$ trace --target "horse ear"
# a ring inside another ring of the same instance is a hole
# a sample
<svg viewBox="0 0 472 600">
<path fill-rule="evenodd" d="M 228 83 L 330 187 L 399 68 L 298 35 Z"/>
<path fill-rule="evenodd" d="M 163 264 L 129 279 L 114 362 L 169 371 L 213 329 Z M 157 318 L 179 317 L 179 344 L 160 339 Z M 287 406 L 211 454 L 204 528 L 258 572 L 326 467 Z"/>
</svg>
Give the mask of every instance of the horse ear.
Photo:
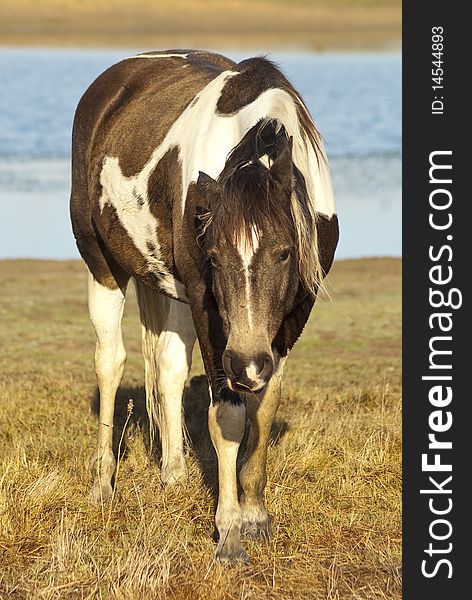
<svg viewBox="0 0 472 600">
<path fill-rule="evenodd" d="M 292 190 L 293 168 L 292 157 L 293 137 L 290 137 L 285 143 L 270 168 L 270 172 L 269 173 L 271 181 L 277 186 L 288 192 Z"/>
<path fill-rule="evenodd" d="M 197 190 L 204 201 L 207 209 L 210 210 L 214 204 L 216 199 L 221 195 L 221 189 L 219 183 L 207 174 L 199 170 L 199 175 L 196 184 Z"/>
</svg>

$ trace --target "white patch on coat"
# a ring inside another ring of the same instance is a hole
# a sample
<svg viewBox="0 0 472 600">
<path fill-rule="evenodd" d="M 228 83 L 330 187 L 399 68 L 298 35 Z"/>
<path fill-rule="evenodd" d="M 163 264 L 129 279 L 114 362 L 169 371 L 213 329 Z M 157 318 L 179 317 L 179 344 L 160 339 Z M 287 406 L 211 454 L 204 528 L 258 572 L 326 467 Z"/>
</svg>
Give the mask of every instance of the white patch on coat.
<svg viewBox="0 0 472 600">
<path fill-rule="evenodd" d="M 152 379 L 151 385 L 158 392 L 153 395 L 159 405 L 150 410 L 150 419 L 157 409 L 158 415 L 154 420 L 158 422 L 162 450 L 161 481 L 166 485 L 186 480 L 187 476 L 187 470 L 183 447 L 183 424 L 182 397 L 192 362 L 192 352 L 197 337 L 193 323 L 192 314 L 189 306 L 171 299 L 166 299 L 168 308 L 162 331 L 157 335 L 155 330 L 143 330 L 143 342 L 148 341 L 152 342 L 148 346 L 148 365 L 153 363 L 156 367 L 156 372 L 151 371 Z M 148 308 L 152 310 L 154 306 L 148 304 Z"/>
<path fill-rule="evenodd" d="M 89 271 L 88 282 L 88 301 L 90 317 L 96 333 L 97 341 L 95 352 L 95 368 L 100 392 L 99 431 L 97 448 L 91 460 L 90 467 L 94 477 L 94 481 L 90 495 L 91 502 L 102 502 L 110 497 L 112 493 L 111 481 L 115 470 L 116 463 L 112 449 L 115 396 L 123 375 L 126 358 L 126 352 L 122 338 L 121 323 L 125 302 L 126 286 L 112 290 L 100 284 Z"/>
<path fill-rule="evenodd" d="M 259 159 L 259 160 L 265 167 L 269 169 L 270 167 L 269 158 L 267 154 L 263 154 Z"/>
<path fill-rule="evenodd" d="M 209 431 L 218 459 L 218 484 L 219 488 L 218 499 L 218 504 L 215 517 L 215 523 L 219 533 L 219 540 L 217 548 L 217 555 L 222 552 L 226 544 L 230 544 L 234 548 L 240 548 L 240 552 L 244 552 L 240 540 L 240 530 L 242 522 L 240 505 L 238 499 L 237 471 L 236 464 L 239 446 L 244 436 L 246 417 L 246 408 L 244 403 L 234 404 L 227 402 L 221 402 L 217 404 L 210 404 L 208 415 Z"/>
<path fill-rule="evenodd" d="M 175 57 L 187 59 L 188 57 L 188 53 L 178 53 L 158 54 L 154 54 L 150 53 L 152 54 L 143 54 L 137 55 L 130 57 L 127 58 L 130 59 L 135 59 L 133 58 L 139 59 L 148 58 L 146 59 L 171 58 Z"/>
<path fill-rule="evenodd" d="M 308 194 L 316 211 L 330 217 L 335 213 L 335 205 L 330 174 L 322 141 L 320 139 L 320 147 L 325 160 L 318 160 L 314 150 L 300 127 L 296 106 L 290 94 L 284 90 L 275 88 L 264 91 L 252 102 L 236 113 L 229 115 L 216 115 L 216 105 L 226 80 L 240 73 L 228 70 L 223 72 L 200 91 L 195 98 L 203 102 L 193 102 L 180 116 L 171 128 L 162 145 L 154 151 L 158 153 L 163 145 L 167 151 L 171 139 L 180 146 L 180 154 L 183 165 L 187 167 L 183 184 L 183 205 L 189 184 L 197 179 L 200 169 L 216 180 L 223 168 L 228 154 L 241 140 L 248 130 L 263 118 L 277 119 L 285 128 L 289 136 L 293 137 L 293 162 L 305 177 Z M 170 57 L 174 56 L 186 58 L 189 54 L 167 54 L 161 55 L 148 54 L 136 56 L 149 58 Z M 265 154 L 260 160 L 268 167 L 268 158 Z"/>
<path fill-rule="evenodd" d="M 258 381 L 258 372 L 257 367 L 254 362 L 251 361 L 246 369 L 246 374 L 249 380 L 250 380 L 255 383 L 259 382 Z"/>
<path fill-rule="evenodd" d="M 252 360 L 246 368 L 246 376 L 253 384 L 250 393 L 257 392 L 264 388 L 267 383 L 268 382 L 259 378 L 256 364 Z M 272 379 L 282 378 L 284 369 L 288 356 L 288 354 L 282 358 L 274 347 L 273 350 L 273 358 L 274 368 L 272 376 Z M 240 389 L 235 390 L 230 379 L 227 378 L 226 382 L 229 389 L 241 393 Z M 248 392 L 241 392 L 243 393 L 248 393 Z"/>
<path fill-rule="evenodd" d="M 237 249 L 242 261 L 245 280 L 245 294 L 247 315 L 249 331 L 253 329 L 253 317 L 251 303 L 251 284 L 250 279 L 251 275 L 250 268 L 251 263 L 254 256 L 257 251 L 259 244 L 260 234 L 253 224 L 251 231 L 252 239 L 249 240 L 244 237 L 238 240 Z"/>
</svg>

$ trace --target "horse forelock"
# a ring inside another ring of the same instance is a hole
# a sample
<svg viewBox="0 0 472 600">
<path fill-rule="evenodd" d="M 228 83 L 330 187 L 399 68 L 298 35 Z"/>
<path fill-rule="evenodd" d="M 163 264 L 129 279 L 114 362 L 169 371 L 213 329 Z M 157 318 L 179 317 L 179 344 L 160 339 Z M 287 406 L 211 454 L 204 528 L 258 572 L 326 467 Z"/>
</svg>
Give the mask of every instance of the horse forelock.
<svg viewBox="0 0 472 600">
<path fill-rule="evenodd" d="M 293 240 L 295 231 L 291 222 L 289 207 L 280 201 L 269 182 L 269 170 L 257 159 L 235 168 L 228 177 L 224 171 L 220 179 L 221 189 L 220 201 L 213 208 L 209 214 L 206 229 L 208 235 L 207 243 L 212 246 L 217 239 L 238 249 L 240 253 L 247 254 L 254 253 L 257 249 L 264 230 L 268 227 L 274 228 L 282 239 Z"/>
</svg>

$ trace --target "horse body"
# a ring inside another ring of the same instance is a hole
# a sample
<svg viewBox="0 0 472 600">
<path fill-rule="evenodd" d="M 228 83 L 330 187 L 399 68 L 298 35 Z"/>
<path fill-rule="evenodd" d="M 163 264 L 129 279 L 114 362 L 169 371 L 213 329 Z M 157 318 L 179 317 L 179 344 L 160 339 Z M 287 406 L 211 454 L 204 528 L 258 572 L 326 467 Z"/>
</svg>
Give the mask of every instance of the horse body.
<svg viewBox="0 0 472 600">
<path fill-rule="evenodd" d="M 330 269 L 339 235 L 328 168 L 319 136 L 300 97 L 278 69 L 264 58 L 250 59 L 237 65 L 225 57 L 198 51 L 180 50 L 139 55 L 111 67 L 90 86 L 77 107 L 73 135 L 71 217 L 78 248 L 89 269 L 89 308 L 97 336 L 95 363 L 100 392 L 99 444 L 91 464 L 95 478 L 90 498 L 97 501 L 110 497 L 115 461 L 111 447 L 114 404 L 126 357 L 120 326 L 127 282 L 135 279 L 142 326 L 147 404 L 151 422 L 159 425 L 162 447 L 161 479 L 167 484 L 186 479 L 182 437 L 181 400 L 195 341 L 198 336 L 210 388 L 209 430 L 217 452 L 220 490 L 216 521 L 220 537 L 216 555 L 231 560 L 245 556 L 240 539 L 242 529 L 255 536 L 268 534 L 268 519 L 263 500 L 268 435 L 279 403 L 282 373 L 288 351 L 297 340 L 310 313 L 321 279 Z M 251 425 L 240 481 L 243 493 L 239 500 L 237 492 L 236 457 L 248 417 Z"/>
</svg>

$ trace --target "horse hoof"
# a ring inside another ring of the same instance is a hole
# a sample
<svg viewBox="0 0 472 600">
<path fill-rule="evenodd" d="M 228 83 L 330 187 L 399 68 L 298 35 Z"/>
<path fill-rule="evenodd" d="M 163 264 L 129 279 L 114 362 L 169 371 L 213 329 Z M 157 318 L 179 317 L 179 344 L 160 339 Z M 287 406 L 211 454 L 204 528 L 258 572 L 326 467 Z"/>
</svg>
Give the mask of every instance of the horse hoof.
<svg viewBox="0 0 472 600">
<path fill-rule="evenodd" d="M 232 526 L 231 528 L 219 536 L 219 542 L 216 551 L 215 556 L 218 561 L 232 565 L 239 563 L 249 563 L 249 558 L 242 545 L 240 534 L 240 527 Z"/>
<path fill-rule="evenodd" d="M 113 493 L 113 489 L 110 483 L 106 483 L 94 482 L 91 490 L 89 496 L 89 502 L 96 504 L 100 504 L 109 500 Z"/>
<path fill-rule="evenodd" d="M 270 537 L 270 518 L 263 504 L 249 504 L 243 501 L 241 508 L 242 514 L 242 526 L 241 530 L 247 538 L 252 540 L 267 541 Z"/>
<path fill-rule="evenodd" d="M 250 562 L 249 557 L 243 547 L 241 546 L 237 549 L 232 548 L 228 548 L 227 543 L 222 547 L 217 549 L 215 555 L 216 560 L 222 563 L 227 565 L 232 566 L 239 564 L 249 564 Z"/>
<path fill-rule="evenodd" d="M 173 461 L 167 465 L 163 466 L 161 470 L 161 480 L 165 487 L 171 487 L 179 485 L 186 483 L 188 476 L 187 468 L 185 463 L 185 459 L 183 458 L 178 460 Z"/>
<path fill-rule="evenodd" d="M 270 540 L 270 531 L 269 520 L 267 519 L 261 522 L 251 521 L 243 522 L 241 531 L 245 535 L 247 539 L 266 542 Z"/>
</svg>

